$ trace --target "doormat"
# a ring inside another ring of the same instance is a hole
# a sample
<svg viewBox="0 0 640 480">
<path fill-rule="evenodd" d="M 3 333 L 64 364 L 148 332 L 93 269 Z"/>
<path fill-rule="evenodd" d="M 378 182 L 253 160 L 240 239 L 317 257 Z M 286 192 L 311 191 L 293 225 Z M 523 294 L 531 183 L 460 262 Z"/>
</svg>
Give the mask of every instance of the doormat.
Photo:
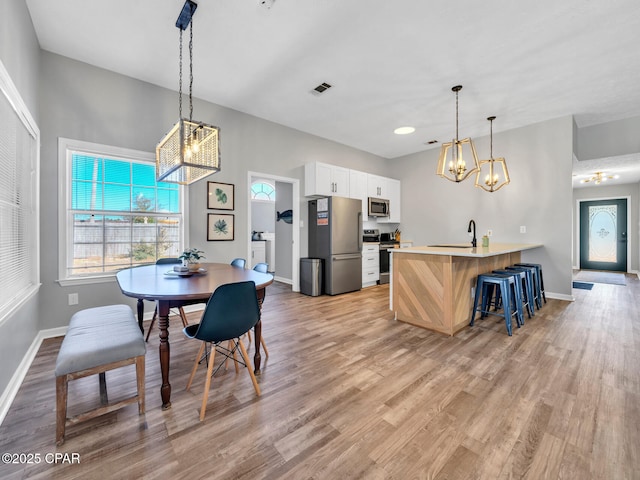
<svg viewBox="0 0 640 480">
<path fill-rule="evenodd" d="M 575 280 L 584 282 L 599 283 L 621 285 L 626 285 L 625 275 L 621 273 L 587 270 L 580 270 L 574 277 Z"/>
<path fill-rule="evenodd" d="M 586 282 L 573 281 L 573 288 L 589 290 L 591 290 L 595 284 Z"/>
</svg>

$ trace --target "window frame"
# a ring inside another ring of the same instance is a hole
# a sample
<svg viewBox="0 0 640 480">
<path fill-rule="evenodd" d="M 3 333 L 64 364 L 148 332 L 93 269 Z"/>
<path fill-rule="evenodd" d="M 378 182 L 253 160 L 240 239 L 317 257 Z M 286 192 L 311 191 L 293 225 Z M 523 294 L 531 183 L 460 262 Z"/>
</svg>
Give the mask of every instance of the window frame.
<svg viewBox="0 0 640 480">
<path fill-rule="evenodd" d="M 28 187 L 30 191 L 20 193 L 28 197 L 29 201 L 25 203 L 28 209 L 25 221 L 25 228 L 31 237 L 28 241 L 30 246 L 29 257 L 23 261 L 31 262 L 31 274 L 28 280 L 28 285 L 10 297 L 0 296 L 0 324 L 12 316 L 38 293 L 41 287 L 40 274 L 40 157 L 41 137 L 39 128 L 4 65 L 0 59 L 0 95 L 3 95 L 14 111 L 22 126 L 33 139 L 33 151 L 28 162 L 19 163 L 16 158 L 16 166 L 24 168 L 24 172 L 29 178 Z"/>
<path fill-rule="evenodd" d="M 68 221 L 68 214 L 72 204 L 72 159 L 73 153 L 83 153 L 116 160 L 151 163 L 155 163 L 155 153 L 59 137 L 58 142 L 58 169 L 60 178 L 58 196 L 59 201 L 58 230 L 59 239 L 58 258 L 58 283 L 62 286 L 67 286 L 110 282 L 115 281 L 116 272 L 102 273 L 83 276 L 67 276 L 67 260 L 73 256 L 73 230 Z M 180 249 L 188 243 L 188 195 L 186 195 L 184 186 L 180 185 L 178 189 L 181 211 L 177 215 L 181 215 Z"/>
<path fill-rule="evenodd" d="M 270 203 L 275 204 L 276 198 L 275 199 L 276 191 L 275 185 L 268 181 L 263 179 L 259 179 L 253 181 L 250 186 L 250 198 L 251 202 L 255 202 Z M 253 186 L 258 184 L 264 184 L 270 186 L 272 189 L 274 198 L 263 199 L 263 198 L 254 198 Z"/>
</svg>

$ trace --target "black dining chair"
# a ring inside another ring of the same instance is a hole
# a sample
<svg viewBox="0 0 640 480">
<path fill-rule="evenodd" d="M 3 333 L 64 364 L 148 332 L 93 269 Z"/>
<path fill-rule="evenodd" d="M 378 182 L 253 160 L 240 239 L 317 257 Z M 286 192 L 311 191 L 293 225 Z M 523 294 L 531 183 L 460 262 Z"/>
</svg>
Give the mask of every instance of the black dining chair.
<svg viewBox="0 0 640 480">
<path fill-rule="evenodd" d="M 186 304 L 182 302 L 178 304 L 172 304 L 170 307 L 174 309 L 178 309 L 178 314 L 182 321 L 184 327 L 188 326 L 189 324 L 185 313 L 183 307 Z M 183 262 L 177 258 L 160 258 L 156 261 L 156 265 L 171 265 L 180 264 Z M 155 323 L 158 314 L 157 305 L 156 305 L 153 316 L 144 342 L 148 342 L 151 331 Z"/>
<path fill-rule="evenodd" d="M 251 378 L 257 396 L 261 395 L 260 389 L 252 369 L 245 346 L 239 338 L 256 325 L 260 317 L 260 312 L 256 294 L 256 287 L 254 281 L 248 281 L 221 285 L 214 291 L 207 304 L 199 324 L 189 325 L 183 329 L 184 334 L 189 338 L 201 340 L 202 342 L 194 363 L 186 388 L 189 391 L 199 363 L 204 358 L 208 358 L 208 364 L 200 415 L 200 421 L 204 420 L 212 376 L 219 370 L 223 363 L 218 366 L 214 372 L 213 368 L 216 352 L 220 353 L 235 362 L 237 372 L 239 363 L 245 367 Z M 242 361 L 238 360 L 236 353 L 239 348 L 242 356 Z M 227 348 L 221 344 L 228 341 Z"/>
<path fill-rule="evenodd" d="M 232 266 L 240 268 L 245 268 L 246 260 L 243 258 L 234 258 L 230 263 Z"/>
</svg>

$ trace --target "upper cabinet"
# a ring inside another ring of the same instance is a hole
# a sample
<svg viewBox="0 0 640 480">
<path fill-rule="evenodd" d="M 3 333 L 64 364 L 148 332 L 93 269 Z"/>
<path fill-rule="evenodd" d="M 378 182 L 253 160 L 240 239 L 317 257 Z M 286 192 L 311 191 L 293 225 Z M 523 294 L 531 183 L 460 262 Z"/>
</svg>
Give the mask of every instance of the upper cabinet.
<svg viewBox="0 0 640 480">
<path fill-rule="evenodd" d="M 389 217 L 378 217 L 377 222 L 380 223 L 401 223 L 401 184 L 400 180 L 389 178 L 385 178 L 386 186 L 385 194 L 382 198 L 389 199 Z"/>
<path fill-rule="evenodd" d="M 368 204 L 368 175 L 367 173 L 354 170 L 350 170 L 349 175 L 349 198 L 361 199 L 362 203 L 363 220 L 367 220 Z"/>
<path fill-rule="evenodd" d="M 305 165 L 305 196 L 339 196 L 358 199 L 362 201 L 363 220 L 373 220 L 373 217 L 368 217 L 368 197 L 380 198 L 389 200 L 390 206 L 390 217 L 375 217 L 376 223 L 401 223 L 401 182 L 398 180 L 329 164 L 314 162 Z"/>
<path fill-rule="evenodd" d="M 317 162 L 305 164 L 305 196 L 338 196 L 349 197 L 349 176 L 350 170 L 346 168 Z"/>
<path fill-rule="evenodd" d="M 368 174 L 367 183 L 367 188 L 368 196 L 371 197 L 385 199 L 389 199 L 388 194 L 388 178 L 372 174 Z"/>
</svg>

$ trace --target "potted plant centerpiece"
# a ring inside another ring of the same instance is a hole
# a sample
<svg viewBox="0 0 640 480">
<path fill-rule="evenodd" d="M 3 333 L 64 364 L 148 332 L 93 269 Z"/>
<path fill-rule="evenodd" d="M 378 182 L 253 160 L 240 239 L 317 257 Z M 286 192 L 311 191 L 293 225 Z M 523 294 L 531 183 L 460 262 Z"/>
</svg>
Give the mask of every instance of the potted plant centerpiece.
<svg viewBox="0 0 640 480">
<path fill-rule="evenodd" d="M 201 251 L 196 248 L 191 248 L 183 251 L 183 252 L 178 258 L 182 260 L 183 266 L 188 267 L 190 272 L 197 272 L 200 267 L 200 260 L 206 258 L 203 251 Z"/>
</svg>

